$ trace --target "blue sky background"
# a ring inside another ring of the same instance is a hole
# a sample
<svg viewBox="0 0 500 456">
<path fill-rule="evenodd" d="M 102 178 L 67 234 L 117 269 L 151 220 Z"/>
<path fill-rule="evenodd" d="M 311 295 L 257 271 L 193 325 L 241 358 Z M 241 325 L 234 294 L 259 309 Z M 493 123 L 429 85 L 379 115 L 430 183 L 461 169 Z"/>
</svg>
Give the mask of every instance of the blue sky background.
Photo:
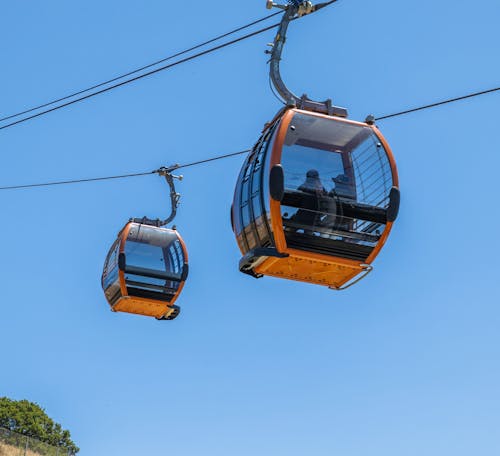
<svg viewBox="0 0 500 456">
<path fill-rule="evenodd" d="M 229 210 L 242 156 L 184 170 L 184 181 L 177 186 L 183 197 L 176 223 L 188 246 L 191 272 L 180 300 L 182 315 L 171 323 L 110 312 L 100 287 L 101 268 L 108 248 L 129 216 L 163 216 L 169 212 L 167 186 L 159 176 L 38 189 L 0 192 L 2 226 L 0 339 L 2 343 L 0 395 L 35 401 L 71 432 L 83 456 L 157 454 L 190 455 L 385 456 L 498 454 L 500 409 L 498 239 L 499 93 L 378 123 L 397 157 L 402 195 L 400 216 L 371 276 L 347 292 L 336 293 L 320 287 L 268 278 L 257 281 L 238 272 L 239 253 L 230 227 Z M 57 112 L 0 132 L 0 186 L 139 172 L 250 148 L 280 105 L 269 90 L 266 45 L 274 36 L 273 30 L 229 48 Z M 363 120 L 370 112 L 378 116 L 499 85 L 498 28 L 500 5 L 497 0 L 421 2 L 343 0 L 325 10 L 292 23 L 282 65 L 283 78 L 292 90 L 348 107 L 351 119 Z M 226 3 L 97 1 L 73 2 L 48 0 L 44 2 L 3 2 L 0 17 L 1 57 L 0 114 L 8 115 L 134 69 L 268 14 L 263 1 Z"/>
</svg>

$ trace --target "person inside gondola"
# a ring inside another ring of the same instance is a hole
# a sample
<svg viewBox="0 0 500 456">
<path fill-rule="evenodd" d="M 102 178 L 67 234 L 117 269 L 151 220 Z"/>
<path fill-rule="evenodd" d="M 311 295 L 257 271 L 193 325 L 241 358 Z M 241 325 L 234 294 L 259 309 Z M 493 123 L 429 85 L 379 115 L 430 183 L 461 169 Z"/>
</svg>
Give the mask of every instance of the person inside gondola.
<svg viewBox="0 0 500 456">
<path fill-rule="evenodd" d="M 317 170 L 313 169 L 306 172 L 306 179 L 298 188 L 298 190 L 303 192 L 321 195 L 327 193 L 326 189 L 323 186 Z"/>
<path fill-rule="evenodd" d="M 333 178 L 332 179 L 335 185 L 330 193 L 334 193 L 337 196 L 348 199 L 354 200 L 356 199 L 355 190 L 351 182 L 351 180 L 346 174 L 340 174 Z"/>
<path fill-rule="evenodd" d="M 321 181 L 319 173 L 316 169 L 307 170 L 305 181 L 297 188 L 298 191 L 314 196 L 304 196 L 303 201 L 302 208 L 299 209 L 292 218 L 295 223 L 302 226 L 298 229 L 303 229 L 305 234 L 311 234 L 315 231 L 310 229 L 321 224 L 322 214 L 321 207 L 324 205 L 323 200 L 327 197 L 328 193 Z"/>
<path fill-rule="evenodd" d="M 343 174 L 338 175 L 332 179 L 335 185 L 333 189 L 329 192 L 329 196 L 336 198 L 345 199 L 355 201 L 356 197 L 355 189 L 351 182 L 351 179 L 347 175 Z M 346 231 L 352 230 L 353 220 L 346 217 L 342 217 L 340 213 L 336 220 L 335 228 L 339 230 Z"/>
</svg>

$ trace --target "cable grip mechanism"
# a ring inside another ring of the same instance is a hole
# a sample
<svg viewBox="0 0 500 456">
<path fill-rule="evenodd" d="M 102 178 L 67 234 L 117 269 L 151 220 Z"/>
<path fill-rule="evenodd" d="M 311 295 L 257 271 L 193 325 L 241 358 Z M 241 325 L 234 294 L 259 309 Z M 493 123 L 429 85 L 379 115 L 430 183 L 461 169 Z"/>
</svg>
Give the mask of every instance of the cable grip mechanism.
<svg viewBox="0 0 500 456">
<path fill-rule="evenodd" d="M 275 3 L 271 0 L 266 0 L 266 8 L 268 9 L 277 8 L 285 10 L 292 6 L 298 7 L 296 13 L 298 17 L 311 13 L 315 10 L 313 3 L 310 1 L 290 0 L 288 4 L 285 5 L 281 4 Z"/>
<path fill-rule="evenodd" d="M 182 182 L 183 176 L 181 175 L 175 175 L 171 173 L 180 167 L 179 163 L 168 167 L 162 167 L 156 170 L 155 173 L 165 178 L 170 190 L 171 212 L 169 216 L 165 220 L 157 219 L 150 219 L 147 217 L 130 219 L 135 222 L 160 227 L 169 224 L 175 218 L 181 195 L 176 190 L 174 180 L 176 179 Z"/>
</svg>

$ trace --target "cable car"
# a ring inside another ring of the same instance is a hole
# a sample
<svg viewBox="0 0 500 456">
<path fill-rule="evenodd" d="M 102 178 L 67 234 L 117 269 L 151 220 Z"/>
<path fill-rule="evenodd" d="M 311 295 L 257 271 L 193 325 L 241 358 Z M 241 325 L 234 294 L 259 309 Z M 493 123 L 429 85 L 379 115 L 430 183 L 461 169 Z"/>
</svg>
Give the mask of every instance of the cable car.
<svg viewBox="0 0 500 456">
<path fill-rule="evenodd" d="M 292 94 L 282 82 L 279 73 L 279 62 L 289 20 L 302 15 L 315 10 L 309 2 L 282 6 L 285 11 L 273 48 L 271 60 L 271 80 L 287 104 L 264 129 L 263 133 L 244 163 L 236 185 L 231 214 L 233 230 L 242 255 L 239 266 L 241 271 L 256 277 L 271 276 L 327 286 L 333 289 L 343 289 L 357 282 L 372 270 L 371 265 L 387 239 L 398 212 L 400 198 L 396 165 L 390 147 L 376 126 L 371 116 L 364 122 L 348 121 L 346 109 L 331 105 L 331 101 L 320 102 L 309 100 L 306 95 L 300 98 Z"/>
<path fill-rule="evenodd" d="M 175 303 L 182 290 L 188 274 L 188 257 L 185 244 L 177 230 L 162 227 L 174 218 L 179 196 L 173 187 L 172 177 L 164 174 L 171 186 L 172 214 L 166 221 L 147 219 L 131 219 L 119 233 L 106 258 L 101 281 L 105 296 L 112 311 L 136 314 L 154 317 L 159 320 L 173 320 L 181 310 Z"/>
</svg>

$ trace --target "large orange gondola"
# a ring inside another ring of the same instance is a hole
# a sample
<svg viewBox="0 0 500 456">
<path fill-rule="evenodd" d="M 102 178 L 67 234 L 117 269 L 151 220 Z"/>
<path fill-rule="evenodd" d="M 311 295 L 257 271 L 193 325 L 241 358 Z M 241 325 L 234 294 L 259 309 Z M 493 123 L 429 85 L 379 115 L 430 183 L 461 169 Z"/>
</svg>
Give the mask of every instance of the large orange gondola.
<svg viewBox="0 0 500 456">
<path fill-rule="evenodd" d="M 240 270 L 255 277 L 272 276 L 328 286 L 334 289 L 346 288 L 361 279 L 372 269 L 371 265 L 386 241 L 399 209 L 398 177 L 395 162 L 389 145 L 370 117 L 364 123 L 347 120 L 347 110 L 332 105 L 331 101 L 315 102 L 305 96 L 298 98 L 289 91 L 281 80 L 278 67 L 288 22 L 298 15 L 314 11 L 314 7 L 308 2 L 288 4 L 274 44 L 271 60 L 271 80 L 288 105 L 265 127 L 262 135 L 245 161 L 236 186 L 232 209 L 232 224 L 242 256 Z"/>
<path fill-rule="evenodd" d="M 173 175 L 163 168 L 163 172 L 171 188 L 172 215 L 165 221 L 143 218 L 130 220 L 119 233 L 106 258 L 101 281 L 105 296 L 112 311 L 124 312 L 154 317 L 159 320 L 173 320 L 179 313 L 180 309 L 175 303 L 182 290 L 188 274 L 188 258 L 185 244 L 177 230 L 162 227 L 174 218 L 179 197 L 173 186 Z"/>
</svg>

